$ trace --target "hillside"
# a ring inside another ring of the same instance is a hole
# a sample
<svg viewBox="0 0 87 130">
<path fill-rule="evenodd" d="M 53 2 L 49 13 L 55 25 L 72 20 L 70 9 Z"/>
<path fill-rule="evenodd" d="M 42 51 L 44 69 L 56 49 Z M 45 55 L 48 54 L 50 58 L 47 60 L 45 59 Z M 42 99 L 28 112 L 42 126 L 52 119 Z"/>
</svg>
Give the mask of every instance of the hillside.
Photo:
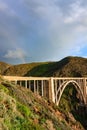
<svg viewBox="0 0 87 130">
<path fill-rule="evenodd" d="M 3 74 L 6 75 L 12 75 L 27 76 L 51 76 L 66 77 L 80 77 L 85 76 L 86 78 L 87 74 L 87 60 L 86 58 L 76 57 L 67 57 L 57 62 L 47 62 L 35 63 L 23 64 L 11 66 L 4 71 Z"/>
<path fill-rule="evenodd" d="M 3 80 L 0 76 L 0 130 L 74 130 L 84 130 L 80 123 L 75 120 L 72 114 L 68 112 L 67 114 L 60 111 L 57 106 L 50 101 L 48 101 L 33 93 L 27 89 L 24 88 L 20 86 L 15 86 L 15 85 Z"/>
<path fill-rule="evenodd" d="M 67 77 L 87 77 L 87 58 L 77 57 L 67 57 L 65 58 L 60 61 L 61 67 L 61 69 L 57 69 L 55 72 L 55 76 L 65 77 L 69 76 Z"/>
<path fill-rule="evenodd" d="M 3 72 L 11 66 L 11 65 L 7 63 L 3 62 L 0 62 L 0 74 L 5 73 Z"/>
<path fill-rule="evenodd" d="M 13 75 L 17 76 L 15 75 L 20 76 L 25 76 L 29 71 L 33 71 L 34 67 L 35 68 L 40 66 L 46 66 L 51 63 L 47 62 L 39 62 L 41 63 L 37 62 L 39 63 L 31 63 L 23 64 L 15 65 L 11 66 L 5 70 L 2 74 L 5 75 L 11 75 L 15 76 Z M 42 68 L 43 67 L 41 67 L 41 68 Z M 41 74 L 41 71 L 40 72 Z"/>
</svg>

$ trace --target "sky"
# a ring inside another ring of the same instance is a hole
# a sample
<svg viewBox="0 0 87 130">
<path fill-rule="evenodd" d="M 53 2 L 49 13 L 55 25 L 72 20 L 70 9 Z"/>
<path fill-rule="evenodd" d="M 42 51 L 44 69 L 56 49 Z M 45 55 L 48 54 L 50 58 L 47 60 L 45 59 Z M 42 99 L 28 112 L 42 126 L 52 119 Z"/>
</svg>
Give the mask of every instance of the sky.
<svg viewBox="0 0 87 130">
<path fill-rule="evenodd" d="M 67 56 L 76 56 L 87 57 L 87 1 L 85 0 L 16 0 L 0 0 L 0 61 L 3 61 L 12 64 L 28 63 L 33 62 L 54 61 L 58 61 L 63 58 Z"/>
</svg>

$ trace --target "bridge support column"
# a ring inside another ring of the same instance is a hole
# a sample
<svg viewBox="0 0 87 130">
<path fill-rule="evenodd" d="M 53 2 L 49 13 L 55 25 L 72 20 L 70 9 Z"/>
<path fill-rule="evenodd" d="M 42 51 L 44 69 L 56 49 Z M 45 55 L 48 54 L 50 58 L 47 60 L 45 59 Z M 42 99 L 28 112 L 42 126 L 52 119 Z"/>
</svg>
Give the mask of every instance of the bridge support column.
<svg viewBox="0 0 87 130">
<path fill-rule="evenodd" d="M 19 85 L 22 86 L 22 81 L 19 81 Z"/>
<path fill-rule="evenodd" d="M 83 92 L 85 100 L 85 104 L 87 105 L 87 78 L 84 78 L 83 81 Z"/>
<path fill-rule="evenodd" d="M 46 99 L 47 97 L 47 89 L 48 85 L 47 87 L 47 81 L 45 79 L 43 82 L 43 95 Z"/>
<path fill-rule="evenodd" d="M 17 85 L 17 80 L 15 80 L 15 85 Z"/>
<path fill-rule="evenodd" d="M 34 94 L 36 91 L 36 83 L 34 79 L 33 83 L 34 81 Z"/>
<path fill-rule="evenodd" d="M 25 88 L 27 88 L 27 79 L 25 82 Z"/>
<path fill-rule="evenodd" d="M 50 85 L 51 95 L 51 99 L 55 104 L 55 100 L 54 87 L 54 80 L 51 76 L 50 80 L 50 84 L 49 87 Z"/>
<path fill-rule="evenodd" d="M 54 81 L 55 85 L 54 83 L 54 88 L 55 96 L 54 94 L 55 98 L 55 103 L 57 103 L 57 80 L 55 79 Z"/>
<path fill-rule="evenodd" d="M 41 87 L 42 95 L 40 96 L 43 96 L 43 91 L 44 93 L 43 88 L 44 87 L 43 84 L 44 81 L 42 79 L 41 83 Z"/>
<path fill-rule="evenodd" d="M 28 83 L 29 81 L 29 90 L 31 90 L 31 81 L 29 79 Z"/>
<path fill-rule="evenodd" d="M 36 84 L 37 88 L 36 93 L 39 94 L 39 91 L 38 80 L 36 80 Z"/>
</svg>

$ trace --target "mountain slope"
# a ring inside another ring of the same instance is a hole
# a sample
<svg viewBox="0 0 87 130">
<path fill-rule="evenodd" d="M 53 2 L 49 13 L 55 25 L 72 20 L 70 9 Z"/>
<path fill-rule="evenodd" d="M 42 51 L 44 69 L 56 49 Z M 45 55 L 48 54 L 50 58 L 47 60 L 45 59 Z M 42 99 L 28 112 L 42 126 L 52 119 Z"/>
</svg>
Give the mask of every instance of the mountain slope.
<svg viewBox="0 0 87 130">
<path fill-rule="evenodd" d="M 23 64 L 15 65 L 11 66 L 3 72 L 3 75 L 11 75 L 15 76 L 13 75 L 17 76 L 15 75 L 19 76 L 23 76 L 27 74 L 28 72 L 29 71 L 30 71 L 39 66 L 47 65 L 49 63 L 47 62 L 39 62 L 41 63 L 37 62 L 39 63 L 31 63 Z M 40 73 L 41 73 L 41 72 L 40 71 Z"/>
<path fill-rule="evenodd" d="M 5 70 L 11 66 L 10 64 L 4 62 L 0 62 L 0 74 L 3 74 Z"/>
<path fill-rule="evenodd" d="M 66 77 L 83 77 L 81 76 L 86 77 L 87 75 L 87 60 L 86 58 L 76 57 L 67 57 L 57 62 L 48 62 L 36 63 L 24 64 L 11 66 L 6 70 L 5 70 L 3 74 L 6 75 L 12 75 L 27 76 L 51 76 Z"/>
<path fill-rule="evenodd" d="M 86 58 L 78 57 L 67 57 L 65 58 L 59 62 L 63 64 L 64 64 L 61 69 L 56 70 L 55 72 L 55 76 L 65 77 L 69 76 L 67 77 L 86 77 L 87 75 L 87 59 Z"/>
</svg>

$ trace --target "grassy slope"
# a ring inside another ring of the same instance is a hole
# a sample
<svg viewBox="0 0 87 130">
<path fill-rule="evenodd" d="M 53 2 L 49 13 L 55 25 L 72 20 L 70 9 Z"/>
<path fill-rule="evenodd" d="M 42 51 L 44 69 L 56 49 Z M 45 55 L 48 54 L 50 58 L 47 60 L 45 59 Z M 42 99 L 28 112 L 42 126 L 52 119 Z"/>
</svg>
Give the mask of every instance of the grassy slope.
<svg viewBox="0 0 87 130">
<path fill-rule="evenodd" d="M 9 129 L 10 130 L 71 130 L 72 128 L 75 130 L 83 130 L 82 126 L 71 116 L 70 118 L 70 113 L 66 114 L 60 113 L 56 105 L 51 102 L 46 100 L 45 100 L 39 96 L 34 94 L 30 91 L 29 90 L 19 86 L 16 86 L 0 78 L 0 129 L 5 130 Z M 68 117 L 68 122 L 67 120 Z"/>
</svg>

